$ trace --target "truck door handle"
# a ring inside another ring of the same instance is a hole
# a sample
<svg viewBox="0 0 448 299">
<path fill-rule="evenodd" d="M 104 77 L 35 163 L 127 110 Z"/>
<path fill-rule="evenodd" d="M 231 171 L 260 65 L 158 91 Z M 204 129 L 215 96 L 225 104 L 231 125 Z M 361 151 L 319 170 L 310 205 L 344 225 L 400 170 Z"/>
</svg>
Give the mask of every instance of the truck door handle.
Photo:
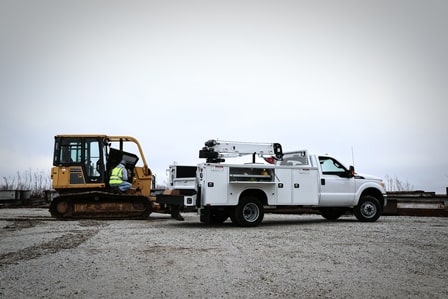
<svg viewBox="0 0 448 299">
<path fill-rule="evenodd" d="M 325 179 L 321 179 L 321 185 L 325 185 Z"/>
<path fill-rule="evenodd" d="M 300 184 L 298 183 L 294 183 L 294 188 L 299 188 L 300 186 Z"/>
</svg>

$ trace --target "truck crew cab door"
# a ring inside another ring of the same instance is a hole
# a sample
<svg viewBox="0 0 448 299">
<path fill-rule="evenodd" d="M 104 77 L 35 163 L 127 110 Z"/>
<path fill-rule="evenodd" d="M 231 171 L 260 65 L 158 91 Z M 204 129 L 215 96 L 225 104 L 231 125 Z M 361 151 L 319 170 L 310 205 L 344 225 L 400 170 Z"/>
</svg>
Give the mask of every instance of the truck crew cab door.
<svg viewBox="0 0 448 299">
<path fill-rule="evenodd" d="M 337 207 L 338 206 L 348 206 L 353 204 L 355 195 L 355 181 L 354 177 L 350 175 L 350 171 L 343 166 L 343 165 L 333 158 L 325 156 L 319 156 L 319 160 L 321 172 L 321 190 L 319 206 Z"/>
</svg>

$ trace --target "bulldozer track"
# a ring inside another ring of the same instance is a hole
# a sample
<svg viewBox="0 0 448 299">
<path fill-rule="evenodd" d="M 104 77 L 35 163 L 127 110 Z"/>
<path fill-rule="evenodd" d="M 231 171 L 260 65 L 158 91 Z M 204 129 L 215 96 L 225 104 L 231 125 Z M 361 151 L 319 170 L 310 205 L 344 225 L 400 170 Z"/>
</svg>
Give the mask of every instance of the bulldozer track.
<svg viewBox="0 0 448 299">
<path fill-rule="evenodd" d="M 89 192 L 73 193 L 60 195 L 51 202 L 49 209 L 51 216 L 58 219 L 146 219 L 152 211 L 152 205 L 150 200 L 146 197 L 142 195 L 128 194 L 119 194 L 100 191 L 93 191 Z"/>
</svg>

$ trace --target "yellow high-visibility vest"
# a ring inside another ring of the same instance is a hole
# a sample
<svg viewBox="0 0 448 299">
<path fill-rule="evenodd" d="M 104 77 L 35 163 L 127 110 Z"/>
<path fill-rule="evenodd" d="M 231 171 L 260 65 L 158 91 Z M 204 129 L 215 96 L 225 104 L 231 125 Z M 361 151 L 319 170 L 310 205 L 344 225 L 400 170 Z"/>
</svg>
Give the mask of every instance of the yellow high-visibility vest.
<svg viewBox="0 0 448 299">
<path fill-rule="evenodd" d="M 116 166 L 112 171 L 109 182 L 109 185 L 118 185 L 122 183 L 123 181 L 123 169 L 124 168 Z"/>
</svg>

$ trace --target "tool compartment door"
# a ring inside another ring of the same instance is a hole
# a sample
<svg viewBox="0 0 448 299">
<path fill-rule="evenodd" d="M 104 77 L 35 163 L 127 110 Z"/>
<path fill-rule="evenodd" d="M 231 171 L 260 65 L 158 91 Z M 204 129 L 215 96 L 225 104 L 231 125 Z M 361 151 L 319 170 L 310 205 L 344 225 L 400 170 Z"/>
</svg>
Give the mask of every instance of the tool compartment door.
<svg viewBox="0 0 448 299">
<path fill-rule="evenodd" d="M 319 173 L 317 168 L 307 167 L 301 168 L 303 167 L 297 168 L 294 167 L 292 171 L 292 205 L 317 205 L 319 202 L 319 184 Z"/>
<path fill-rule="evenodd" d="M 278 167 L 276 170 L 276 191 L 277 197 L 275 202 L 269 202 L 270 205 L 292 205 L 292 174 L 293 170 L 292 167 Z"/>
<path fill-rule="evenodd" d="M 231 204 L 228 200 L 228 178 L 229 168 L 222 165 L 211 165 L 207 165 L 204 169 L 202 182 L 202 205 L 227 205 Z"/>
</svg>

